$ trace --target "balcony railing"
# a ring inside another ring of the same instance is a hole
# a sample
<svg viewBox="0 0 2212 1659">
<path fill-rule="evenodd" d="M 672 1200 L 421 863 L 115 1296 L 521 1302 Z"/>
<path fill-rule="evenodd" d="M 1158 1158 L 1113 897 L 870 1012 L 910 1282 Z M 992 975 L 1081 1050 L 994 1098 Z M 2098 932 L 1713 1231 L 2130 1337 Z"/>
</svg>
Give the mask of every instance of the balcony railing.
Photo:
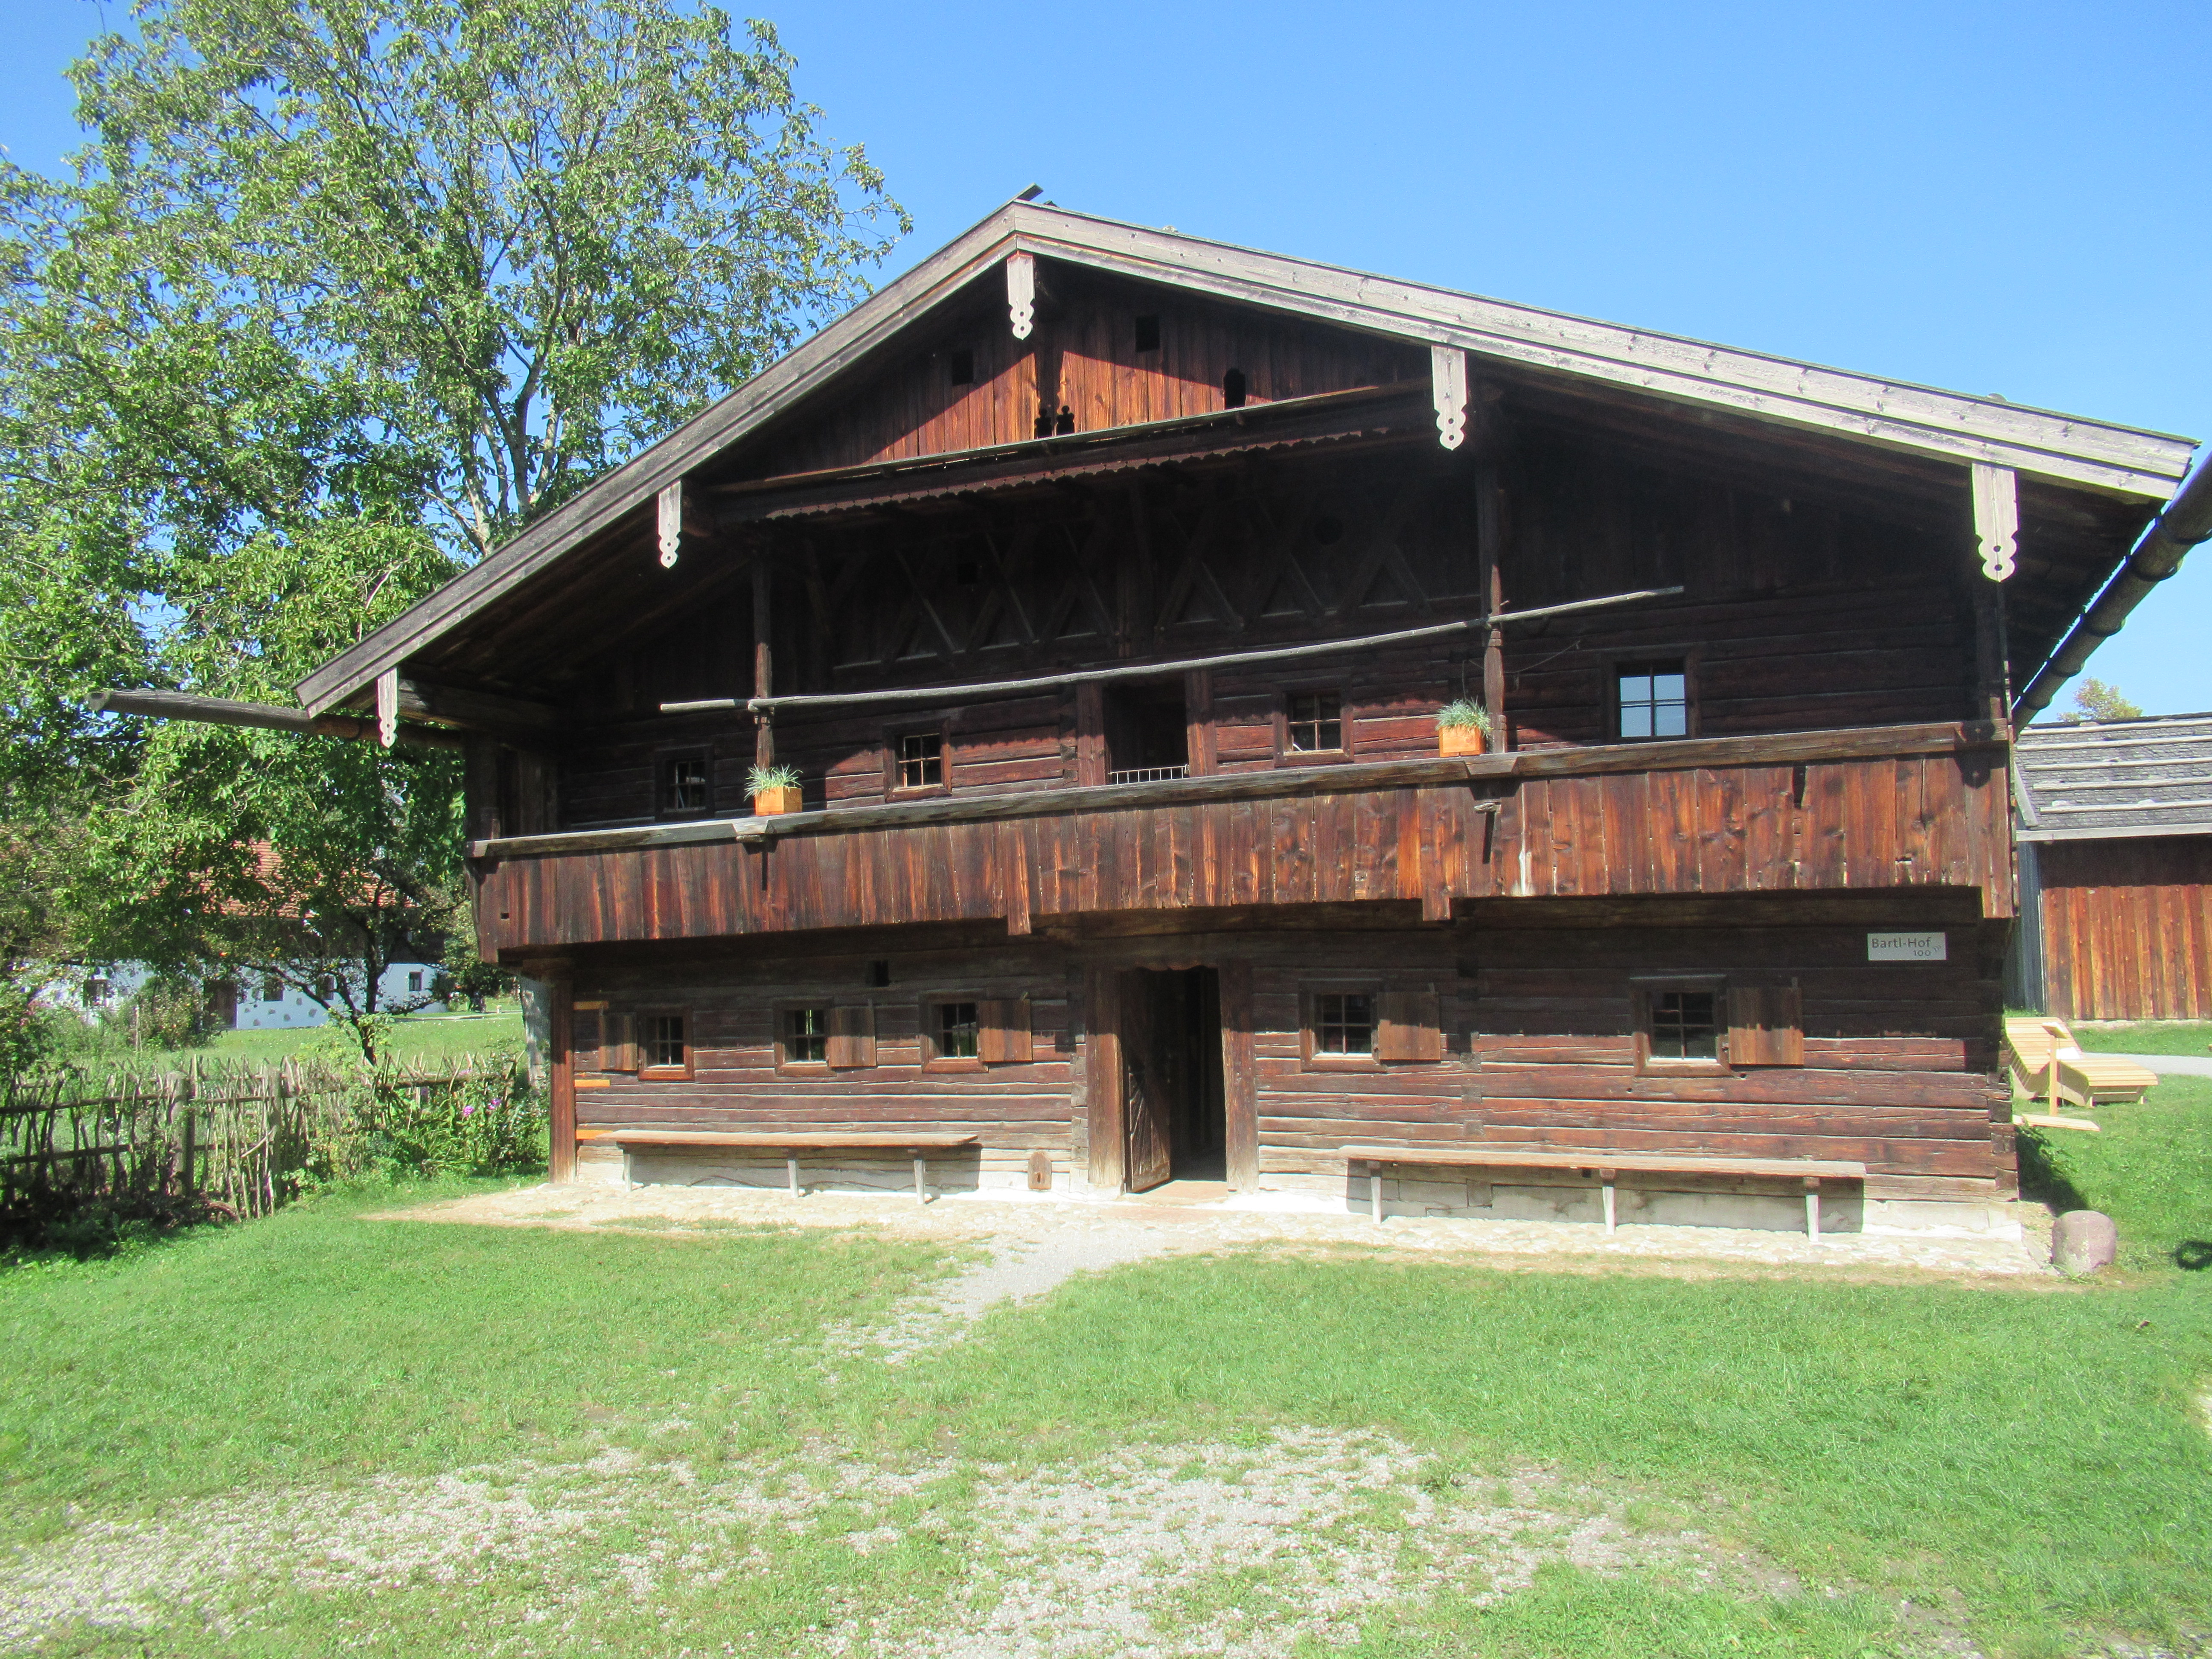
<svg viewBox="0 0 2212 1659">
<path fill-rule="evenodd" d="M 1125 769 L 1109 772 L 1109 785 L 1139 784 L 1187 778 L 1190 775 L 1188 764 L 1182 763 L 1167 766 Z"/>
</svg>

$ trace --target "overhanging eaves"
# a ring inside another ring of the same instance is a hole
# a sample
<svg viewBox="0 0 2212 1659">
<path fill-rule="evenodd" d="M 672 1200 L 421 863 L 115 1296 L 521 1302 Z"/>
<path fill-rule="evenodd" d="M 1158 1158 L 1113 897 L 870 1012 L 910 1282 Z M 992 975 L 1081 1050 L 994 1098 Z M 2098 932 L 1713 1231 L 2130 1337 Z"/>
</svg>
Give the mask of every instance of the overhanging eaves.
<svg viewBox="0 0 2212 1659">
<path fill-rule="evenodd" d="M 2195 448 L 2191 441 L 1709 344 L 1100 218 L 1036 203 L 1009 203 L 672 434 L 298 684 L 295 693 L 309 714 L 320 714 L 356 697 L 380 674 L 591 538 L 646 507 L 659 491 L 816 392 L 1012 252 L 1023 252 L 1397 338 L 1457 347 L 1488 358 L 1965 464 L 1977 460 L 2120 495 L 2160 501 L 2172 495 Z"/>
</svg>

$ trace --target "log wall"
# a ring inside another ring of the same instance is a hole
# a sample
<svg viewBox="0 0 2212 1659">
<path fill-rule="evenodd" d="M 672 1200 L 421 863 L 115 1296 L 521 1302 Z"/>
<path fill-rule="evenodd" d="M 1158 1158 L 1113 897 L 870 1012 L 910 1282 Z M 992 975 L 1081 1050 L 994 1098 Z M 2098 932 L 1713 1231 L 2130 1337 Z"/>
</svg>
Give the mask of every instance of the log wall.
<svg viewBox="0 0 2212 1659">
<path fill-rule="evenodd" d="M 2044 842 L 2037 849 L 2043 889 L 2040 905 L 2047 1011 L 2069 1020 L 2212 1019 L 2212 837 L 2153 837 Z"/>
<path fill-rule="evenodd" d="M 1015 1185 L 1031 1151 L 1045 1150 L 1060 1176 L 1086 1168 L 1091 1133 L 1084 1056 L 1097 1039 L 1083 989 L 1102 969 L 1211 965 L 1249 975 L 1252 1098 L 1261 1186 L 1341 1179 L 1346 1144 L 1475 1143 L 1541 1150 L 1857 1159 L 1869 1166 L 1869 1196 L 1992 1197 L 2007 1181 L 2011 1149 L 2006 1098 L 1992 1078 L 2001 935 L 1956 896 L 1812 901 L 1777 895 L 1689 907 L 1667 901 L 1493 902 L 1451 927 L 1346 926 L 1344 915 L 1307 915 L 1291 927 L 995 942 L 939 935 L 921 950 L 890 931 L 821 948 L 737 944 L 685 962 L 581 962 L 578 995 L 691 1013 L 697 1053 L 691 1080 L 616 1079 L 578 1095 L 578 1122 L 586 1139 L 623 1127 L 757 1132 L 924 1127 L 976 1133 L 983 1150 L 964 1167 Z M 1630 983 L 1635 975 L 1687 973 L 1802 988 L 1805 1066 L 1729 1068 L 1698 1078 L 1638 1074 Z M 1304 1057 L 1303 998 L 1329 988 L 1435 993 L 1443 1020 L 1443 1054 L 1434 1062 L 1328 1066 Z M 1033 1062 L 943 1072 L 925 1066 L 917 1033 L 930 998 L 1028 997 L 1035 1036 Z M 878 1064 L 854 1071 L 794 1078 L 775 1069 L 775 1008 L 787 999 L 873 1002 Z M 1924 965 L 1868 963 L 1868 928 L 1933 925 L 1947 933 L 1949 960 Z M 868 982 L 876 960 L 889 964 L 889 986 Z"/>
</svg>

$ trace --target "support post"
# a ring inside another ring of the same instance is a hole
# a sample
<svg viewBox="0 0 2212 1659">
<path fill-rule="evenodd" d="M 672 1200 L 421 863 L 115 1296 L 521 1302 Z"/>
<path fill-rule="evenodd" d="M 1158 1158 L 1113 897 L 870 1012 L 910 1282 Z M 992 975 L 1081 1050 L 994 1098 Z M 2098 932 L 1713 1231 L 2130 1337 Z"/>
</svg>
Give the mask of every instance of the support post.
<svg viewBox="0 0 2212 1659">
<path fill-rule="evenodd" d="M 1808 1237 L 1814 1244 L 1821 1241 L 1820 1223 L 1820 1198 L 1818 1178 L 1808 1176 L 1804 1180 L 1807 1222 Z"/>
<path fill-rule="evenodd" d="M 1384 1223 L 1384 1206 L 1382 1171 L 1384 1166 L 1380 1161 L 1373 1161 L 1369 1164 L 1370 1190 L 1370 1207 L 1373 1222 L 1379 1226 Z"/>
<path fill-rule="evenodd" d="M 926 1157 L 917 1152 L 913 1159 L 913 1167 L 915 1190 L 917 1203 L 926 1205 L 928 1198 L 926 1172 Z"/>
<path fill-rule="evenodd" d="M 789 1196 L 795 1200 L 802 1196 L 799 1172 L 799 1162 L 796 1156 L 787 1156 L 787 1170 Z"/>
<path fill-rule="evenodd" d="M 576 1127 L 573 1037 L 574 1018 L 574 985 L 566 966 L 544 973 L 550 994 L 549 1117 L 550 1122 L 549 1179 L 556 1184 L 575 1179 Z M 625 1152 L 625 1181 L 629 1181 L 629 1153 Z"/>
<path fill-rule="evenodd" d="M 1502 491 L 1495 466 L 1484 465 L 1477 472 L 1477 538 L 1481 592 L 1486 621 L 1482 675 L 1482 702 L 1492 720 L 1491 745 L 1500 753 L 1512 748 L 1504 708 L 1505 690 L 1503 656 L 1503 626 L 1494 619 L 1503 606 L 1502 566 L 1504 522 Z"/>
<path fill-rule="evenodd" d="M 774 696 L 771 611 L 773 574 L 763 549 L 756 552 L 752 570 L 752 606 L 755 639 L 754 652 L 753 696 L 760 699 Z M 775 763 L 772 712 L 765 709 L 757 714 L 755 763 L 764 768 Z"/>
<path fill-rule="evenodd" d="M 1616 1188 L 1614 1182 L 1614 1172 L 1611 1170 L 1601 1170 L 1602 1187 L 1602 1203 L 1606 1233 L 1609 1236 L 1613 1235 L 1617 1230 Z"/>
</svg>

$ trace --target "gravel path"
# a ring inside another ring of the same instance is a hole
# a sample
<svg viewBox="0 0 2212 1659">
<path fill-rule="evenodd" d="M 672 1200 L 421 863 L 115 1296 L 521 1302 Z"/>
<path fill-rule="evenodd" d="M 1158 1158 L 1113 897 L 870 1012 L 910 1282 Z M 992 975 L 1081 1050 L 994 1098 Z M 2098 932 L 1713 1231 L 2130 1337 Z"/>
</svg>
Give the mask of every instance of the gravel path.
<svg viewBox="0 0 2212 1659">
<path fill-rule="evenodd" d="M 2202 1056 L 2151 1054 L 2119 1053 L 2112 1057 L 2131 1060 L 2162 1075 L 2212 1076 L 2212 1054 Z"/>
</svg>

